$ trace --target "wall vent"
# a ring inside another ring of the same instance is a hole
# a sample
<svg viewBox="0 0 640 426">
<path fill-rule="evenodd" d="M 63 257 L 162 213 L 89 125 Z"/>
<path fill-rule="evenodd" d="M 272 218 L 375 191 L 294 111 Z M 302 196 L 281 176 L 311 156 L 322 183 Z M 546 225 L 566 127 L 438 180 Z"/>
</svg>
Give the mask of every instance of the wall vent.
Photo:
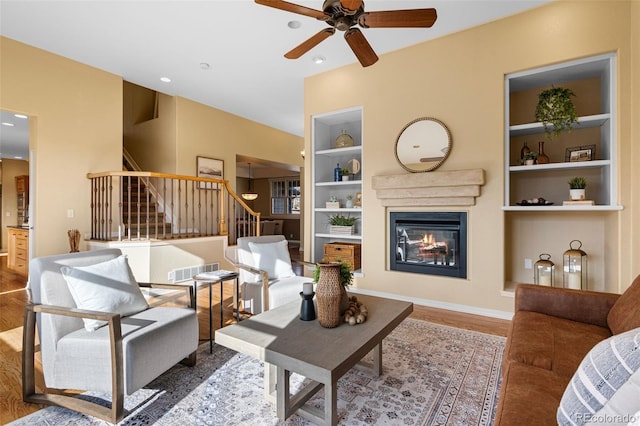
<svg viewBox="0 0 640 426">
<path fill-rule="evenodd" d="M 203 272 L 210 272 L 215 271 L 219 269 L 219 263 L 208 263 L 210 264 L 199 265 L 177 269 L 169 271 L 168 276 L 168 280 L 174 283 L 177 282 L 188 281 L 192 279 L 196 275 Z"/>
</svg>

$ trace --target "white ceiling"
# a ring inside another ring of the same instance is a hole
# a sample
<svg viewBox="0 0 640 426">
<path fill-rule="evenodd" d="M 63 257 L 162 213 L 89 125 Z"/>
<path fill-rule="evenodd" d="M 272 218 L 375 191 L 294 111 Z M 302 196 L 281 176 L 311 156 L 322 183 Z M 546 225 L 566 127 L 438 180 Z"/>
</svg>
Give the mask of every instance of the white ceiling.
<svg viewBox="0 0 640 426">
<path fill-rule="evenodd" d="M 121 76 L 124 80 L 171 95 L 181 96 L 299 136 L 303 136 L 303 82 L 305 77 L 357 62 L 340 31 L 297 60 L 284 59 L 283 54 L 325 27 L 324 23 L 309 17 L 295 14 L 256 4 L 250 0 L 166 1 L 135 0 L 121 1 L 97 0 L 73 1 L 48 0 L 0 0 L 0 34 L 22 42 Z M 385 53 L 533 8 L 551 0 L 366 0 L 365 11 L 422 8 L 437 8 L 438 19 L 431 29 L 400 29 L 392 28 L 362 29 L 364 34 L 383 62 Z M 289 1 L 316 9 L 322 9 L 322 0 Z M 327 60 L 319 65 L 312 62 L 315 55 L 323 55 Z M 296 19 L 302 26 L 291 30 L 286 23 Z M 170 77 L 171 83 L 161 83 L 160 77 Z M 209 63 L 210 69 L 202 70 L 201 63 Z"/>
</svg>

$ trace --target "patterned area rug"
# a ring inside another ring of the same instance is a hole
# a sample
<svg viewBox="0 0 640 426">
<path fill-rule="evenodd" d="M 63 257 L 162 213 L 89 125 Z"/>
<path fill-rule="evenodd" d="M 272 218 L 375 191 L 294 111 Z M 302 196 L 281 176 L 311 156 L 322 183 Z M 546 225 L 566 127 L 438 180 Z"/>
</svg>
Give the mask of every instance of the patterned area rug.
<svg viewBox="0 0 640 426">
<path fill-rule="evenodd" d="M 438 325 L 423 321 L 406 319 L 383 341 L 383 374 L 378 377 L 365 368 L 353 368 L 339 380 L 338 401 L 340 424 L 350 425 L 491 425 L 494 415 L 500 383 L 500 366 L 505 340 L 501 337 Z M 284 422 L 278 421 L 274 406 L 263 398 L 264 369 L 262 362 L 214 344 L 214 353 L 210 356 L 207 343 L 200 346 L 197 365 L 192 368 L 177 365 L 144 388 L 125 399 L 125 407 L 130 413 L 120 425 L 305 425 L 312 424 L 295 414 Z M 58 407 L 48 407 L 16 421 L 11 425 L 108 425 L 108 423 Z M 291 389 L 296 391 L 304 382 L 304 378 L 293 374 Z M 321 408 L 323 403 L 320 391 L 312 403 Z M 92 398 L 105 397 L 93 394 Z"/>
</svg>

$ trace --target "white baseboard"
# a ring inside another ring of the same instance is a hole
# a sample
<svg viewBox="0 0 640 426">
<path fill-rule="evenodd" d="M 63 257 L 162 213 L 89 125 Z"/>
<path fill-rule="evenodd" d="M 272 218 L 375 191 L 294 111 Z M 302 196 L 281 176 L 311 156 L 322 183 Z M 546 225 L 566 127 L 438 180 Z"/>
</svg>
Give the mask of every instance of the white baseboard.
<svg viewBox="0 0 640 426">
<path fill-rule="evenodd" d="M 481 308 L 470 306 L 426 299 L 416 298 L 389 293 L 368 290 L 351 287 L 348 291 L 353 293 L 369 295 L 412 302 L 417 305 L 430 307 L 465 313 L 484 316 L 494 318 L 509 320 L 513 318 L 513 313 L 509 312 Z"/>
</svg>

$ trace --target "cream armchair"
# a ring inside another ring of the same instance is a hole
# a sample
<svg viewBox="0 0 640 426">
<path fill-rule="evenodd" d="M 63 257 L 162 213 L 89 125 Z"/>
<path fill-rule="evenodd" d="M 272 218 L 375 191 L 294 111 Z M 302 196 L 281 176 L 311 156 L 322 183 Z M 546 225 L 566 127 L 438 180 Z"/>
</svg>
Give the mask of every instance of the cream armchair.
<svg viewBox="0 0 640 426">
<path fill-rule="evenodd" d="M 191 366 L 195 364 L 198 341 L 198 323 L 195 309 L 167 306 L 150 307 L 134 279 L 125 257 L 116 249 L 109 249 L 37 258 L 30 261 L 30 281 L 31 303 L 26 306 L 23 333 L 23 400 L 28 402 L 61 406 L 115 423 L 124 418 L 124 394 L 130 394 L 144 386 L 178 362 Z M 111 408 L 76 398 L 70 395 L 44 392 L 36 394 L 34 372 L 35 330 L 37 324 L 45 388 L 112 392 Z M 154 289 L 158 287 L 182 292 L 189 304 L 191 300 L 191 287 L 164 285 L 151 285 Z"/>
<path fill-rule="evenodd" d="M 226 252 L 226 258 L 238 268 L 243 310 L 253 314 L 257 314 L 292 301 L 299 301 L 304 282 L 310 282 L 311 278 L 296 276 L 293 270 L 286 240 L 283 235 L 268 235 L 266 236 L 237 238 L 237 246 L 229 247 Z M 307 267 L 315 267 L 312 263 L 301 261 L 296 261 Z"/>
</svg>

